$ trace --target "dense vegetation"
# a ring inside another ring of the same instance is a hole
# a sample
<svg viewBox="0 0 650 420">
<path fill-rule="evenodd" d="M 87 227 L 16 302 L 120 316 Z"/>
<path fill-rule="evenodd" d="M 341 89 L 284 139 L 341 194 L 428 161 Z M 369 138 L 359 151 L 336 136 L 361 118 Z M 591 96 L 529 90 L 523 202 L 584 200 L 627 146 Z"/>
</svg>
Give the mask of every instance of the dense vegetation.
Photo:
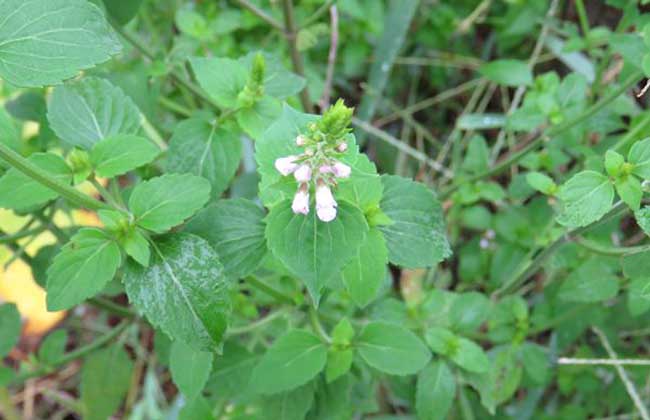
<svg viewBox="0 0 650 420">
<path fill-rule="evenodd" d="M 649 419 L 650 221 L 650 114 L 643 88 L 650 71 L 650 15 L 646 0 L 0 0 L 0 315 L 0 418 L 260 419 Z"/>
</svg>

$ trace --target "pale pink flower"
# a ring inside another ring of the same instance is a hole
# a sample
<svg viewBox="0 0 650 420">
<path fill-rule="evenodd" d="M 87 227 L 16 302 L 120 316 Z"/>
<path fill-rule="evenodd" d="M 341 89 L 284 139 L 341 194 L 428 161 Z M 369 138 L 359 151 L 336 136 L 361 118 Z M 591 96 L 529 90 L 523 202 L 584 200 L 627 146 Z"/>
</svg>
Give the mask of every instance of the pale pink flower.
<svg viewBox="0 0 650 420">
<path fill-rule="evenodd" d="M 294 175 L 295 179 L 299 182 L 302 183 L 309 182 L 311 178 L 312 173 L 311 168 L 310 166 L 306 164 L 302 164 L 295 170 Z"/>
<path fill-rule="evenodd" d="M 342 178 L 347 178 L 351 175 L 351 170 L 350 166 L 347 165 L 340 162 L 336 162 L 333 166 L 333 172 L 337 177 Z"/>
<path fill-rule="evenodd" d="M 292 211 L 296 214 L 300 214 L 307 215 L 309 212 L 309 194 L 308 189 L 306 184 L 302 184 L 296 193 L 293 200 L 292 205 Z"/>
<path fill-rule="evenodd" d="M 298 168 L 298 164 L 294 163 L 299 157 L 292 155 L 276 159 L 274 165 L 277 170 L 284 176 L 286 176 L 294 172 Z"/>
<path fill-rule="evenodd" d="M 296 145 L 300 147 L 304 146 L 306 143 L 306 138 L 302 135 L 298 135 L 295 140 Z"/>
<path fill-rule="evenodd" d="M 333 173 L 333 167 L 329 165 L 324 165 L 319 168 L 319 172 L 322 174 Z"/>
<path fill-rule="evenodd" d="M 319 208 L 334 207 L 338 206 L 336 202 L 329 187 L 325 183 L 320 183 L 316 189 L 316 206 Z"/>
<path fill-rule="evenodd" d="M 317 215 L 320 220 L 324 222 L 329 222 L 335 219 L 336 217 L 337 212 L 337 208 L 335 207 L 324 207 L 320 208 L 321 207 L 317 208 Z"/>
<path fill-rule="evenodd" d="M 335 148 L 340 152 L 343 153 L 348 150 L 348 144 L 344 142 L 340 144 Z"/>
<path fill-rule="evenodd" d="M 332 194 L 330 188 L 326 184 L 320 183 L 316 189 L 316 203 L 317 215 L 320 220 L 324 222 L 329 222 L 333 220 L 336 216 L 337 212 L 337 204 Z"/>
</svg>

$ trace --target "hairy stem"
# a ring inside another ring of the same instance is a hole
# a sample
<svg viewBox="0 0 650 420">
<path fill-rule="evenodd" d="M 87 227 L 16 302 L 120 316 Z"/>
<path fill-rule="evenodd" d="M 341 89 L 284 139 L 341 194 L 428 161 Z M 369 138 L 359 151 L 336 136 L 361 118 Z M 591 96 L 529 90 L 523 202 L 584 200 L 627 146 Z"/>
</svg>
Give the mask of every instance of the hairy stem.
<svg viewBox="0 0 650 420">
<path fill-rule="evenodd" d="M 104 208 L 111 208 L 106 204 L 101 202 L 56 179 L 53 175 L 36 166 L 4 144 L 0 143 L 0 159 L 4 160 L 14 168 L 36 181 L 54 191 L 71 202 L 78 205 L 92 210 L 96 210 Z"/>
</svg>

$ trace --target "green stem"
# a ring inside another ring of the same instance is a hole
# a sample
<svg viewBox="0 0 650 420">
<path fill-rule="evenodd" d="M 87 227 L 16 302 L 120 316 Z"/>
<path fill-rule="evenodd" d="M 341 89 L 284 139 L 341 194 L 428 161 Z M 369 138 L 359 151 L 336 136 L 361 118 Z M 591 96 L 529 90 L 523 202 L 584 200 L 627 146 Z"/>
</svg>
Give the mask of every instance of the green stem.
<svg viewBox="0 0 650 420">
<path fill-rule="evenodd" d="M 285 34 L 289 46 L 292 63 L 295 73 L 302 77 L 305 75 L 302 57 L 297 46 L 297 27 L 294 16 L 293 4 L 293 0 L 284 0 L 282 1 L 286 29 Z M 309 93 L 306 85 L 300 93 L 301 102 L 305 111 L 309 113 L 313 113 L 313 107 L 309 98 Z"/>
<path fill-rule="evenodd" d="M 576 237 L 574 240 L 576 243 L 588 250 L 598 254 L 609 256 L 619 256 L 627 254 L 650 250 L 650 246 L 620 247 L 607 246 L 599 244 L 593 241 L 587 239 L 583 237 Z"/>
<path fill-rule="evenodd" d="M 331 337 L 327 333 L 323 327 L 321 322 L 317 311 L 314 307 L 314 305 L 309 305 L 309 315 L 311 324 L 314 331 L 319 337 L 323 341 L 329 345 L 332 341 Z"/>
<path fill-rule="evenodd" d="M 255 15 L 269 24 L 276 29 L 282 32 L 284 31 L 283 25 L 274 18 L 258 7 L 251 3 L 247 0 L 235 0 L 238 4 L 245 8 Z"/>
<path fill-rule="evenodd" d="M 575 118 L 555 126 L 548 128 L 539 134 L 524 147 L 520 150 L 511 154 L 489 170 L 455 183 L 439 195 L 444 199 L 448 197 L 464 183 L 472 183 L 501 173 L 520 160 L 529 153 L 537 149 L 543 143 L 545 139 L 553 137 L 563 132 L 572 128 L 588 119 L 608 105 L 636 83 L 642 76 L 641 71 L 636 71 L 627 78 L 623 82 L 618 88 L 610 92 Z"/>
<path fill-rule="evenodd" d="M 109 208 L 109 206 L 102 202 L 84 194 L 76 189 L 58 180 L 52 175 L 40 168 L 36 166 L 4 144 L 0 143 L 0 159 L 4 160 L 14 168 L 43 185 L 58 193 L 62 197 L 78 205 L 92 210 L 96 210 L 104 208 Z"/>
<path fill-rule="evenodd" d="M 650 112 L 646 112 L 646 114 L 641 121 L 640 121 L 618 141 L 612 149 L 619 152 L 623 150 L 630 142 L 634 141 L 639 134 L 647 128 L 650 123 Z"/>
<path fill-rule="evenodd" d="M 626 212 L 628 208 L 623 202 L 619 202 L 604 216 L 599 220 L 592 223 L 586 226 L 574 229 L 556 239 L 551 245 L 546 248 L 535 257 L 528 266 L 517 275 L 512 277 L 508 280 L 498 289 L 492 295 L 494 298 L 508 292 L 514 287 L 525 281 L 530 277 L 537 272 L 541 265 L 563 245 L 591 230 Z"/>
<path fill-rule="evenodd" d="M 584 37 L 587 37 L 590 32 L 588 19 L 585 6 L 583 0 L 575 0 L 575 4 L 578 15 L 581 28 Z"/>
<path fill-rule="evenodd" d="M 287 309 L 280 309 L 266 316 L 247 325 L 241 327 L 237 327 L 229 328 L 227 332 L 227 336 L 233 336 L 245 334 L 255 330 L 271 322 L 276 319 L 285 315 L 289 312 Z"/>
<path fill-rule="evenodd" d="M 12 385 L 18 385 L 31 378 L 44 375 L 50 372 L 52 368 L 55 368 L 66 364 L 74 360 L 81 358 L 94 351 L 102 347 L 111 341 L 123 332 L 129 324 L 128 320 L 123 322 L 91 343 L 76 350 L 68 353 L 51 363 L 45 366 L 40 366 L 29 372 L 22 373 L 9 383 Z"/>
<path fill-rule="evenodd" d="M 290 296 L 264 283 L 252 275 L 246 278 L 246 282 L 248 283 L 257 289 L 272 297 L 281 302 L 291 304 L 295 304 L 294 299 Z"/>
<path fill-rule="evenodd" d="M 302 23 L 301 28 L 305 28 L 316 22 L 321 17 L 329 10 L 329 8 L 335 4 L 337 0 L 328 0 L 323 4 L 308 18 Z"/>
<path fill-rule="evenodd" d="M 117 202 L 112 195 L 104 186 L 100 184 L 94 176 L 90 181 L 93 186 L 100 194 L 104 200 L 112 206 L 117 208 L 121 207 Z"/>
<path fill-rule="evenodd" d="M 174 112 L 184 117 L 188 117 L 188 118 L 192 115 L 192 111 L 188 108 L 162 95 L 158 97 L 158 101 L 161 105 Z"/>
<path fill-rule="evenodd" d="M 12 234 L 6 234 L 0 237 L 0 244 L 4 244 L 13 243 L 21 239 L 32 236 L 35 236 L 47 230 L 46 226 L 41 225 L 35 228 L 20 231 L 16 233 Z"/>
<path fill-rule="evenodd" d="M 126 318 L 131 319 L 136 318 L 137 314 L 128 308 L 115 303 L 111 301 L 104 298 L 93 298 L 88 300 L 92 305 L 105 310 L 115 315 Z"/>
</svg>

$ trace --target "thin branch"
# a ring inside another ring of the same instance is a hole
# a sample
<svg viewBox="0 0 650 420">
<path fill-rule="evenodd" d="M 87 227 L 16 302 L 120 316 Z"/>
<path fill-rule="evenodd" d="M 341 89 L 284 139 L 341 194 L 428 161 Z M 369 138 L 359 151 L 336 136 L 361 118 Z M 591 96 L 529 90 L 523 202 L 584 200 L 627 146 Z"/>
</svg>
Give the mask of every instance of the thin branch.
<svg viewBox="0 0 650 420">
<path fill-rule="evenodd" d="M 289 46 L 294 72 L 303 78 L 305 75 L 303 61 L 297 45 L 297 28 L 294 15 L 293 0 L 284 0 L 282 1 L 285 23 L 285 34 Z M 305 111 L 309 113 L 313 113 L 313 107 L 311 103 L 307 86 L 306 85 L 300 93 L 301 102 Z"/>
<path fill-rule="evenodd" d="M 442 174 L 446 178 L 450 179 L 453 177 L 453 173 L 437 162 L 431 159 L 423 153 L 385 132 L 360 119 L 353 117 L 352 121 L 354 125 L 379 139 L 384 141 L 389 144 L 415 159 L 425 164 L 434 170 Z"/>
<path fill-rule="evenodd" d="M 594 358 L 596 359 L 584 358 L 575 358 L 561 357 L 557 359 L 557 364 L 562 365 L 598 365 L 621 366 L 625 365 L 638 366 L 650 366 L 650 360 L 636 359 L 602 359 Z"/>
<path fill-rule="evenodd" d="M 276 29 L 284 33 L 284 26 L 274 18 L 258 7 L 251 3 L 247 0 L 235 0 L 239 5 L 245 8 L 258 17 L 263 20 Z"/>
<path fill-rule="evenodd" d="M 620 378 L 623 382 L 627 391 L 635 405 L 640 415 L 643 420 L 650 420 L 650 416 L 645 405 L 639 395 L 634 384 L 630 379 L 625 370 L 621 364 L 616 364 L 615 367 Z M 592 327 L 593 332 L 597 335 L 610 357 L 612 359 L 617 360 L 617 354 L 613 349 L 607 338 L 601 330 L 596 327 Z"/>
<path fill-rule="evenodd" d="M 314 23 L 323 15 L 324 15 L 331 6 L 335 7 L 336 0 L 327 0 L 324 4 L 319 7 L 314 14 L 305 20 L 301 27 L 301 28 L 305 28 Z"/>
<path fill-rule="evenodd" d="M 551 20 L 555 13 L 560 0 L 553 0 L 550 5 L 546 15 L 546 19 L 536 43 L 532 54 L 528 62 L 528 67 L 532 70 L 538 62 L 541 53 L 547 37 Z M 521 85 L 516 90 L 512 101 L 506 115 L 510 115 L 514 113 L 519 106 L 526 90 L 526 85 Z M 506 134 L 506 130 L 501 129 L 499 133 L 491 154 L 491 162 L 493 163 L 498 156 L 505 139 Z"/>
<path fill-rule="evenodd" d="M 323 91 L 320 102 L 320 108 L 322 112 L 329 107 L 331 93 L 337 53 L 339 33 L 338 28 L 338 11 L 336 5 L 335 5 L 330 8 L 331 24 L 331 28 L 330 47 L 328 57 L 328 63 Z"/>
</svg>

